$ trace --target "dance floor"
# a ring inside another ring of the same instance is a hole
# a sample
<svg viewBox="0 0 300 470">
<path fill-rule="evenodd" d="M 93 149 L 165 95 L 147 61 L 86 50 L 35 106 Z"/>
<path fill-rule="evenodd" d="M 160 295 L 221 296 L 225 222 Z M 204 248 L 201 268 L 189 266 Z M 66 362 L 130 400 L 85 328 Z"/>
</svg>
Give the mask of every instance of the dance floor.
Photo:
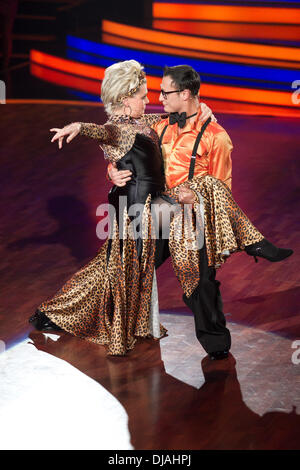
<svg viewBox="0 0 300 470">
<path fill-rule="evenodd" d="M 196 340 L 192 314 L 183 303 L 180 285 L 175 277 L 169 260 L 157 271 L 161 322 L 168 330 L 168 336 L 159 341 L 141 340 L 127 357 L 108 357 L 105 348 L 61 332 L 46 333 L 35 331 L 28 323 L 28 318 L 42 301 L 54 294 L 68 278 L 93 257 L 103 242 L 96 237 L 97 207 L 106 201 L 110 184 L 105 177 L 107 164 L 97 142 L 80 136 L 61 150 L 50 142 L 50 128 L 76 121 L 104 123 L 105 119 L 103 108 L 76 104 L 22 104 L 2 105 L 0 118 L 1 146 L 1 215 L 0 278 L 1 296 L 0 325 L 0 448 L 95 449 L 300 449 L 300 377 L 299 246 L 299 120 L 233 115 L 217 115 L 218 121 L 228 132 L 233 142 L 233 195 L 241 207 L 267 239 L 279 246 L 294 249 L 294 255 L 281 263 L 271 263 L 261 258 L 258 263 L 244 253 L 234 254 L 218 272 L 228 326 L 232 334 L 232 349 L 229 359 L 222 361 L 211 361 Z M 74 426 L 82 431 L 75 437 Z"/>
</svg>

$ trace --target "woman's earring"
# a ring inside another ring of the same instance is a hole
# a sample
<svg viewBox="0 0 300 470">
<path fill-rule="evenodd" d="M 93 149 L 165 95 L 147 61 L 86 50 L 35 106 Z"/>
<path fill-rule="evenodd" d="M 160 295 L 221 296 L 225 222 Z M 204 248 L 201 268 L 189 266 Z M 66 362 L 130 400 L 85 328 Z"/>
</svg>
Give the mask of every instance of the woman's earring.
<svg viewBox="0 0 300 470">
<path fill-rule="evenodd" d="M 131 116 L 132 110 L 130 106 L 128 105 L 124 105 L 124 109 L 123 107 L 124 111 L 124 114 L 127 116 Z M 129 108 L 129 113 L 126 112 L 126 108 Z"/>
</svg>

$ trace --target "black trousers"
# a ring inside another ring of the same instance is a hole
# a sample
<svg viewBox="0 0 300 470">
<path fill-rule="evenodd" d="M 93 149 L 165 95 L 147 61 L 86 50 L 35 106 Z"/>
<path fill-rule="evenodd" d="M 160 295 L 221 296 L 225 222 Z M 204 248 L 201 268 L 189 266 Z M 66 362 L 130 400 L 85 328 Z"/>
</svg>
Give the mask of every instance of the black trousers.
<svg viewBox="0 0 300 470">
<path fill-rule="evenodd" d="M 209 267 L 207 258 L 206 247 L 204 243 L 204 247 L 200 251 L 200 282 L 190 297 L 183 296 L 183 300 L 187 306 L 191 309 L 194 315 L 196 335 L 201 345 L 208 354 L 217 351 L 221 351 L 225 349 L 230 349 L 231 345 L 231 336 L 229 331 L 226 327 L 226 321 L 223 312 L 223 305 L 220 290 L 220 282 L 215 279 L 216 275 L 216 268 Z M 155 267 L 158 268 L 170 255 L 168 244 L 168 240 L 164 239 L 159 239 L 156 243 L 156 250 Z"/>
</svg>

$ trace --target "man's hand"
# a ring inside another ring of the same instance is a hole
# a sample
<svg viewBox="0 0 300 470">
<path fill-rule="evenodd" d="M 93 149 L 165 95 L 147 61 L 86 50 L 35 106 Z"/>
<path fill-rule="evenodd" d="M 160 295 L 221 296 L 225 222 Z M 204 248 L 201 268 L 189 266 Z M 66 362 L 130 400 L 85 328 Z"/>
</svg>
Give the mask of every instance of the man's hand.
<svg viewBox="0 0 300 470">
<path fill-rule="evenodd" d="M 108 170 L 108 174 L 113 184 L 119 187 L 125 186 L 127 182 L 132 179 L 131 178 L 132 172 L 128 170 L 118 170 L 115 163 L 113 163 L 109 165 Z"/>
<path fill-rule="evenodd" d="M 67 143 L 71 142 L 79 133 L 80 131 L 80 123 L 76 122 L 71 124 L 70 124 L 61 129 L 59 128 L 53 128 L 49 130 L 52 132 L 56 132 L 56 134 L 52 137 L 51 142 L 56 142 L 54 141 L 58 140 L 58 145 L 61 150 L 64 137 L 68 136 L 66 140 Z"/>
<path fill-rule="evenodd" d="M 179 189 L 178 197 L 179 203 L 184 204 L 193 204 L 198 201 L 197 200 L 197 199 L 194 192 L 186 186 L 181 186 Z"/>
<path fill-rule="evenodd" d="M 206 121 L 210 116 L 212 121 L 213 122 L 217 122 L 217 120 L 213 114 L 212 115 L 212 111 L 205 103 L 201 102 L 200 104 L 201 108 L 201 112 L 200 119 L 202 121 Z"/>
</svg>

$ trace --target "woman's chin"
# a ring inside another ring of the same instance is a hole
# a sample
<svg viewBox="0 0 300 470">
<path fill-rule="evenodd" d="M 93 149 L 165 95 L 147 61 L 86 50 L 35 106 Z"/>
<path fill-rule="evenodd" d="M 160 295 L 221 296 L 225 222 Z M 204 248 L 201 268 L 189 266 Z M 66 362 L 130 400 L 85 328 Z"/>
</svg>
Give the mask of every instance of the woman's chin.
<svg viewBox="0 0 300 470">
<path fill-rule="evenodd" d="M 132 118 L 137 119 L 141 118 L 143 116 L 144 112 L 144 111 L 140 113 L 137 113 L 131 116 Z"/>
</svg>

